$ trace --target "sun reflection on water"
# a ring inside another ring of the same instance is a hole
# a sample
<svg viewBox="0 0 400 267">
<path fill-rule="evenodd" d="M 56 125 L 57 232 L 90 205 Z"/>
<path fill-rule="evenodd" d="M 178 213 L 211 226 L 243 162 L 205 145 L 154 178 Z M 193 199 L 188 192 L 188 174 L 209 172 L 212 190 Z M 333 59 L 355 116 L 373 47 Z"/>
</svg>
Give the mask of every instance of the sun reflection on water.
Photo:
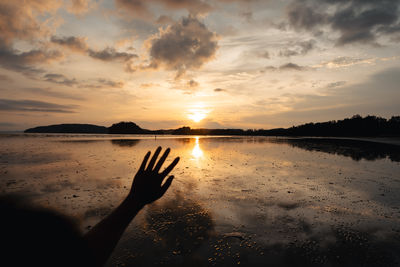
<svg viewBox="0 0 400 267">
<path fill-rule="evenodd" d="M 199 137 L 195 137 L 195 145 L 192 151 L 192 156 L 196 159 L 198 159 L 204 156 L 202 155 L 204 154 L 200 147 L 199 142 Z"/>
</svg>

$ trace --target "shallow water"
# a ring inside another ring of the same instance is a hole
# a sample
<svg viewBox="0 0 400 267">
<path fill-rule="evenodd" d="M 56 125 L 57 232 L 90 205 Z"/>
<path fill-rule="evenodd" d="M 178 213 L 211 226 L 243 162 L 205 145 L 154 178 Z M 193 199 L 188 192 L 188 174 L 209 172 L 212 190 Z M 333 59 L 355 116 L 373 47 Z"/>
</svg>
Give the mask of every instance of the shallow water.
<svg viewBox="0 0 400 267">
<path fill-rule="evenodd" d="M 289 139 L 265 137 L 221 137 L 135 136 L 86 135 L 22 135 L 0 135 L 0 192 L 20 194 L 41 205 L 59 210 L 75 218 L 83 231 L 87 231 L 119 204 L 130 188 L 131 180 L 145 153 L 159 146 L 172 149 L 169 160 L 179 155 L 182 159 L 173 172 L 175 179 L 170 189 L 162 199 L 144 209 L 129 226 L 109 262 L 108 266 L 149 266 L 156 265 L 201 266 L 218 265 L 291 266 L 295 265 L 314 266 L 400 266 L 398 253 L 400 245 L 400 146 L 346 140 L 306 139 Z"/>
</svg>

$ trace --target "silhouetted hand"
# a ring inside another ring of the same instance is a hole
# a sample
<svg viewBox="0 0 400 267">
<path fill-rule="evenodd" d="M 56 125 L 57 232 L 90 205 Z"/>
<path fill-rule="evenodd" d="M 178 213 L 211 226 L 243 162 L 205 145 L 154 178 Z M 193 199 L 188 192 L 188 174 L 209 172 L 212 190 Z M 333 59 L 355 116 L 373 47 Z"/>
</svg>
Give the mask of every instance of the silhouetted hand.
<svg viewBox="0 0 400 267">
<path fill-rule="evenodd" d="M 174 177 L 172 175 L 168 177 L 166 181 L 162 184 L 164 180 L 176 165 L 179 161 L 179 157 L 175 158 L 173 162 L 164 170 L 160 174 L 159 172 L 171 149 L 168 148 L 156 164 L 157 158 L 161 151 L 161 147 L 158 147 L 148 165 L 146 165 L 151 153 L 147 153 L 133 181 L 131 191 L 125 199 L 115 210 L 86 233 L 85 238 L 98 266 L 103 266 L 111 254 L 121 236 L 131 221 L 144 206 L 162 197 L 169 187 Z"/>
<path fill-rule="evenodd" d="M 167 148 L 157 163 L 156 164 L 157 158 L 161 151 L 161 147 L 158 147 L 155 152 L 149 163 L 146 168 L 147 162 L 151 154 L 150 150 L 147 154 L 146 154 L 140 167 L 134 178 L 131 190 L 127 198 L 138 204 L 143 206 L 152 202 L 162 197 L 165 193 L 171 184 L 174 177 L 173 175 L 169 176 L 163 184 L 162 183 L 179 161 L 179 157 L 175 158 L 173 162 L 164 170 L 159 173 L 160 170 L 168 155 L 170 151 L 170 148 Z"/>
</svg>

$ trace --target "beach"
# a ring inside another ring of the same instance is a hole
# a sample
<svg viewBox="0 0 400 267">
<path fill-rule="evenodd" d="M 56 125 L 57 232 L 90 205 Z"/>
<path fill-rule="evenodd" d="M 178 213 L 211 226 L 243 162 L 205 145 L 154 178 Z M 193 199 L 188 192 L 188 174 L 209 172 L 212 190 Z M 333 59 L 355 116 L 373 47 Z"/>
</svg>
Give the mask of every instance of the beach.
<svg viewBox="0 0 400 267">
<path fill-rule="evenodd" d="M 365 142 L 327 142 L 268 137 L 196 136 L 151 136 L 118 135 L 38 134 L 10 134 L 1 136 L 0 170 L 1 176 L 0 184 L 1 194 L 17 194 L 36 204 L 59 211 L 73 217 L 83 232 L 87 231 L 117 206 L 130 190 L 132 179 L 146 152 L 159 146 L 172 148 L 170 159 L 180 155 L 181 161 L 173 171 L 175 180 L 164 197 L 141 211 L 128 228 L 109 261 L 107 266 L 158 266 L 162 265 L 225 266 L 237 265 L 254 266 L 276 265 L 285 266 L 301 265 L 310 266 L 399 266 L 400 230 L 400 169 L 399 148 L 393 145 Z"/>
</svg>

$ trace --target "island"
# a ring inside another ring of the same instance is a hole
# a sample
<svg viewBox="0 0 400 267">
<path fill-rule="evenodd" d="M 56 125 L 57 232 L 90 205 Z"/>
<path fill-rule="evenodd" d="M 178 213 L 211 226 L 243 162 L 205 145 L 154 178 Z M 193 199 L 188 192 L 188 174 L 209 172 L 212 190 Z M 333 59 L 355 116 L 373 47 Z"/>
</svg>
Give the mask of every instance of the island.
<svg viewBox="0 0 400 267">
<path fill-rule="evenodd" d="M 400 137 L 400 116 L 393 116 L 389 119 L 370 115 L 365 117 L 358 115 L 351 116 L 353 117 L 341 120 L 315 123 L 308 123 L 288 128 L 262 129 L 209 129 L 203 128 L 197 129 L 193 129 L 187 126 L 181 127 L 177 129 L 159 130 L 152 130 L 144 129 L 133 122 L 122 122 L 116 123 L 109 127 L 86 124 L 61 124 L 37 127 L 28 129 L 23 132 L 28 133 L 74 133 L 97 134 L 147 134 L 156 135 L 160 134 L 181 135 L 232 135 L 255 136 L 299 136 L 322 137 Z"/>
</svg>

